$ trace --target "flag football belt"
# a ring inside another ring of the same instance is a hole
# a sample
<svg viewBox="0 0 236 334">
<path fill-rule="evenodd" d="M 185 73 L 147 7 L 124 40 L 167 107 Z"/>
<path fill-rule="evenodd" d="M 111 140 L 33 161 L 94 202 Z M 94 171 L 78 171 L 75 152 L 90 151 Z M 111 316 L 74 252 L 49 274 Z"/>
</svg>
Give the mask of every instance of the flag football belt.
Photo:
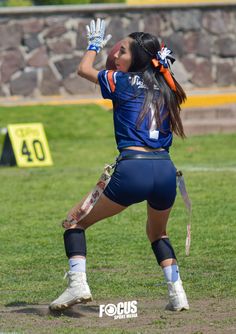
<svg viewBox="0 0 236 334">
<path fill-rule="evenodd" d="M 119 162 L 123 160 L 139 159 L 146 160 L 170 160 L 170 157 L 168 153 L 167 152 L 163 154 L 154 155 L 136 154 L 121 156 L 120 155 L 117 159 L 117 162 Z"/>
<path fill-rule="evenodd" d="M 115 163 L 109 165 L 105 165 L 103 172 L 100 177 L 94 188 L 90 192 L 80 206 L 67 216 L 67 218 L 62 222 L 62 226 L 67 229 L 74 225 L 79 223 L 82 219 L 86 217 L 95 205 L 107 186 L 110 180 L 111 176 L 111 172 L 118 162 L 122 160 L 136 159 L 155 160 L 170 160 L 170 155 L 166 152 L 165 154 L 155 155 L 135 154 L 122 156 L 120 155 L 117 159 Z M 187 227 L 187 233 L 185 247 L 186 255 L 189 255 L 190 250 L 191 236 L 191 224 L 192 204 L 187 192 L 183 175 L 182 171 L 177 171 L 176 174 L 177 180 L 177 184 L 186 208 L 188 212 L 189 216 Z"/>
</svg>

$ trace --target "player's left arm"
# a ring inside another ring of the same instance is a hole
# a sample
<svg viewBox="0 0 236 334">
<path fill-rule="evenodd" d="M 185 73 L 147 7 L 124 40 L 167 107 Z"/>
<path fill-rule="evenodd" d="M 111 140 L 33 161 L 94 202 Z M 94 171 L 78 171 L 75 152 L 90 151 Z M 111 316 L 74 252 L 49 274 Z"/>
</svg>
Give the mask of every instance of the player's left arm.
<svg viewBox="0 0 236 334">
<path fill-rule="evenodd" d="M 98 71 L 93 67 L 96 56 L 100 51 L 107 43 L 112 37 L 110 34 L 105 37 L 105 21 L 98 18 L 96 22 L 93 19 L 87 27 L 86 25 L 88 44 L 87 51 L 84 55 L 78 67 L 77 73 L 88 80 L 97 83 L 98 81 Z"/>
</svg>

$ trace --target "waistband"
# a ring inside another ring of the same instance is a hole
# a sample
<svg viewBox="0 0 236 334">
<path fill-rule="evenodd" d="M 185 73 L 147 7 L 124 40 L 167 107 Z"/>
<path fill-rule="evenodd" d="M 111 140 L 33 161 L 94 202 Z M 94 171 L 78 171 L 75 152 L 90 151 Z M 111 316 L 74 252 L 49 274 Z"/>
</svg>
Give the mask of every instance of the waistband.
<svg viewBox="0 0 236 334">
<path fill-rule="evenodd" d="M 119 155 L 116 161 L 118 162 L 122 160 L 130 160 L 134 159 L 147 160 L 170 160 L 170 156 L 168 152 L 166 151 L 145 152 L 141 152 L 137 153 L 137 151 L 133 150 L 134 151 L 128 150 L 126 152 L 124 151 Z"/>
</svg>

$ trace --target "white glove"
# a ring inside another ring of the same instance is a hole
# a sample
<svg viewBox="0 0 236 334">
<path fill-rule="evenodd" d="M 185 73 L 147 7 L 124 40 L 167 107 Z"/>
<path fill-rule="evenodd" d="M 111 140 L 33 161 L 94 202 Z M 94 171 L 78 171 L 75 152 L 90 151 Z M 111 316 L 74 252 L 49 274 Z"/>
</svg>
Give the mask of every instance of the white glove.
<svg viewBox="0 0 236 334">
<path fill-rule="evenodd" d="M 87 50 L 93 50 L 97 52 L 95 53 L 99 53 L 101 49 L 105 46 L 110 39 L 111 39 L 112 35 L 107 35 L 104 39 L 105 31 L 105 21 L 102 19 L 98 18 L 95 25 L 95 21 L 93 19 L 90 23 L 90 25 L 86 25 L 87 34 L 88 44 Z"/>
</svg>

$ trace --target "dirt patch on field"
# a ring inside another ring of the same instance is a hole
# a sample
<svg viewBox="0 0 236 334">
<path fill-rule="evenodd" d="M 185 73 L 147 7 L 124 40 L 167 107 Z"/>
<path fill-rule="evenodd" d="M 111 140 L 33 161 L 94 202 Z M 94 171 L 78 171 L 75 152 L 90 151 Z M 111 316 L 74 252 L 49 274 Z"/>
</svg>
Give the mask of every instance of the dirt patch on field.
<svg viewBox="0 0 236 334">
<path fill-rule="evenodd" d="M 74 333 L 102 333 L 103 331 L 107 333 L 116 333 L 159 334 L 157 333 L 166 334 L 223 334 L 236 334 L 236 301 L 232 299 L 222 299 L 224 300 L 213 299 L 199 300 L 191 303 L 191 310 L 182 312 L 175 312 L 165 311 L 165 300 L 157 300 L 138 299 L 137 304 L 137 317 L 133 318 L 117 319 L 115 320 L 113 316 L 104 315 L 99 318 L 99 306 L 102 304 L 112 304 L 116 305 L 121 300 L 98 301 L 90 303 L 86 305 L 77 305 L 61 313 L 54 313 L 50 312 L 47 305 L 25 305 L 24 303 L 16 305 L 12 304 L 4 307 L 0 307 L 0 333 L 30 334 Z"/>
</svg>

